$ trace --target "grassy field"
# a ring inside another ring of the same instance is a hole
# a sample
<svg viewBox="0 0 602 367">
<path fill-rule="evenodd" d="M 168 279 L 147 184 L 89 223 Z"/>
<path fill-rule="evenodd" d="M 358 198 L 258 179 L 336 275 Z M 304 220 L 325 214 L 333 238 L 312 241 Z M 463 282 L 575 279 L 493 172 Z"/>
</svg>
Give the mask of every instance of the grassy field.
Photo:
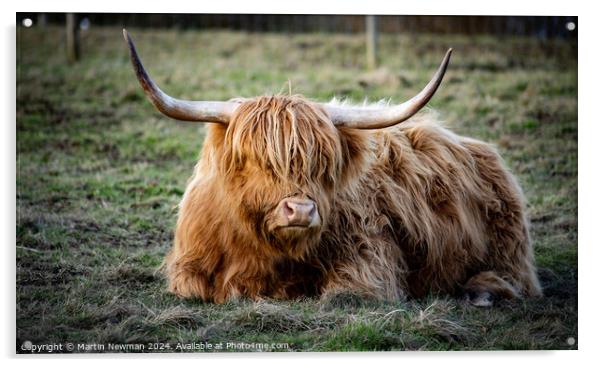
<svg viewBox="0 0 602 367">
<path fill-rule="evenodd" d="M 17 29 L 17 305 L 16 351 L 22 353 L 22 344 L 63 343 L 144 343 L 146 350 L 164 351 L 168 342 L 170 350 L 194 342 L 208 350 L 336 351 L 419 350 L 577 349 L 577 80 L 576 43 L 488 37 L 381 35 L 381 69 L 365 72 L 364 35 L 308 34 L 295 35 L 129 29 L 148 70 L 168 93 L 188 99 L 219 99 L 289 91 L 289 79 L 293 91 L 321 101 L 344 96 L 356 101 L 381 99 L 404 100 L 422 88 L 436 68 L 448 46 L 455 47 L 449 72 L 431 105 L 454 131 L 496 144 L 525 189 L 537 263 L 546 298 L 534 300 L 501 302 L 491 309 L 473 308 L 454 298 L 434 297 L 401 303 L 380 303 L 345 293 L 323 300 L 310 299 L 292 302 L 242 300 L 219 306 L 178 299 L 166 292 L 164 278 L 156 271 L 171 244 L 177 205 L 201 147 L 205 129 L 200 125 L 175 122 L 158 114 L 146 100 L 133 75 L 120 28 L 93 28 L 83 34 L 83 60 L 72 67 L 65 63 L 62 28 Z"/>
</svg>

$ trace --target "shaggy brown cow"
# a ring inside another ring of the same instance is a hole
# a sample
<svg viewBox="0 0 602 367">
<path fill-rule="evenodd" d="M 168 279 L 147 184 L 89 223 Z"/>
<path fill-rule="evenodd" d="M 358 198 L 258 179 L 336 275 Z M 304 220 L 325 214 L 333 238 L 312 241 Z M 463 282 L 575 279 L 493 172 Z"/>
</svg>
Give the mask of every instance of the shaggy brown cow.
<svg viewBox="0 0 602 367">
<path fill-rule="evenodd" d="M 340 104 L 320 104 L 298 96 L 266 96 L 222 102 L 183 101 L 169 97 L 154 84 L 141 64 L 131 39 L 124 30 L 137 76 L 148 97 L 162 113 L 179 120 L 210 122 L 201 156 L 180 205 L 174 245 L 164 264 L 171 292 L 182 297 L 197 297 L 219 303 L 237 297 L 290 299 L 301 296 L 314 296 L 343 290 L 388 300 L 422 296 L 429 292 L 462 293 L 475 305 L 490 305 L 496 297 L 536 296 L 541 294 L 533 263 L 533 258 L 521 189 L 494 148 L 480 141 L 458 136 L 442 127 L 428 114 L 410 118 L 428 102 L 441 82 L 451 54 L 449 50 L 436 74 L 423 91 L 409 101 L 399 106 L 348 107 Z"/>
</svg>

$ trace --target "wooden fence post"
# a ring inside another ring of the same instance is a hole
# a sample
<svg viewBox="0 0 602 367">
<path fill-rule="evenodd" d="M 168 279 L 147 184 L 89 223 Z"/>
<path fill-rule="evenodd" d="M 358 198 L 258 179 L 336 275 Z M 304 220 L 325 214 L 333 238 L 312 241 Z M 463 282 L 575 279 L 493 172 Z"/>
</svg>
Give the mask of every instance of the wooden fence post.
<svg viewBox="0 0 602 367">
<path fill-rule="evenodd" d="M 367 15 L 365 20 L 366 22 L 366 41 L 367 63 L 367 67 L 370 71 L 376 68 L 378 64 L 378 28 L 378 21 L 375 15 Z"/>
<path fill-rule="evenodd" d="M 80 56 L 80 46 L 79 31 L 79 27 L 77 23 L 75 14 L 71 13 L 66 13 L 66 45 L 67 59 L 69 63 L 73 63 L 79 60 Z"/>
<path fill-rule="evenodd" d="M 46 27 L 47 23 L 47 17 L 45 13 L 40 13 L 39 15 L 38 13 L 37 22 L 39 27 Z"/>
</svg>

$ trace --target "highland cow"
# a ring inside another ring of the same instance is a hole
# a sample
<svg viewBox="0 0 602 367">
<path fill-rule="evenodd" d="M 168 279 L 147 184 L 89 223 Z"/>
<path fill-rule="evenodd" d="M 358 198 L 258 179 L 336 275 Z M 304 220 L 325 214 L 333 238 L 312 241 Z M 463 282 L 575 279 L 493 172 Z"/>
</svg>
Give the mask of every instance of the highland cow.
<svg viewBox="0 0 602 367">
<path fill-rule="evenodd" d="M 277 95 L 217 102 L 180 100 L 168 96 L 158 88 L 143 68 L 131 39 L 124 30 L 136 74 L 146 94 L 159 111 L 176 120 L 210 122 L 201 155 L 180 204 L 174 244 L 164 263 L 170 291 L 181 297 L 193 297 L 219 304 L 236 297 L 289 299 L 317 296 L 343 291 L 386 300 L 401 300 L 433 293 L 464 295 L 474 305 L 489 306 L 495 299 L 541 295 L 535 271 L 523 196 L 519 186 L 493 147 L 481 141 L 459 136 L 446 129 L 429 113 L 416 114 L 432 97 L 442 80 L 451 55 L 451 48 L 433 78 L 419 94 L 401 105 L 348 106 L 340 103 L 319 104 L 301 96 Z"/>
</svg>

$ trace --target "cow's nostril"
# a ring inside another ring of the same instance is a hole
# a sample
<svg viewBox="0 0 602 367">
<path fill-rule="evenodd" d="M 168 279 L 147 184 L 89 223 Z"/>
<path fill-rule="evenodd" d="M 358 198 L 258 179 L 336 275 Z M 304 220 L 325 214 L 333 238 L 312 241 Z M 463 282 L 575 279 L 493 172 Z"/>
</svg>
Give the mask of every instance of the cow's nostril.
<svg viewBox="0 0 602 367">
<path fill-rule="evenodd" d="M 283 208 L 283 209 L 285 216 L 290 218 L 290 217 L 294 216 L 295 212 L 293 205 L 295 205 L 288 202 L 285 202 Z"/>
</svg>

